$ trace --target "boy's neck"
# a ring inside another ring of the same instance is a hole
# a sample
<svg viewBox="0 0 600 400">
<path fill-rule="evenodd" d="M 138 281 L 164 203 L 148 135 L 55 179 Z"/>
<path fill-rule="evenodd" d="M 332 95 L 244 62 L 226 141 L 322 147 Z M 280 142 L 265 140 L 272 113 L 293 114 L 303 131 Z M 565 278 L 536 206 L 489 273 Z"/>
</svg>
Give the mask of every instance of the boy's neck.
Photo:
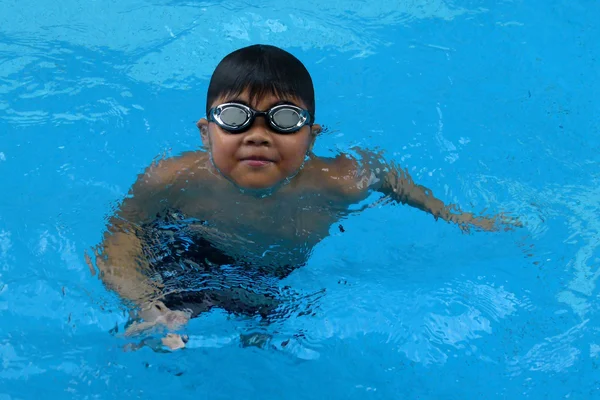
<svg viewBox="0 0 600 400">
<path fill-rule="evenodd" d="M 271 187 L 258 189 L 246 188 L 239 185 L 223 173 L 215 164 L 211 153 L 209 150 L 210 166 L 214 174 L 219 175 L 230 183 L 240 193 L 255 198 L 264 198 L 269 197 L 283 189 L 289 187 L 289 183 L 297 177 L 302 171 L 306 163 L 306 158 L 297 171 L 283 180 Z"/>
</svg>

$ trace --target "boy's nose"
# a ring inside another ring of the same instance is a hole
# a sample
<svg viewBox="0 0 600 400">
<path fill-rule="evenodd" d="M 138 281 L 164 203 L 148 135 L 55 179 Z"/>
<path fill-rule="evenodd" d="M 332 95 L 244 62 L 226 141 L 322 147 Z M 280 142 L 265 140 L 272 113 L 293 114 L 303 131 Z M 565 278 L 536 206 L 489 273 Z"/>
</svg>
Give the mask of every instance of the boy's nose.
<svg viewBox="0 0 600 400">
<path fill-rule="evenodd" d="M 250 145 L 270 145 L 272 141 L 271 138 L 271 134 L 267 126 L 264 121 L 264 118 L 257 118 L 254 122 L 253 126 L 245 133 L 244 143 Z"/>
</svg>

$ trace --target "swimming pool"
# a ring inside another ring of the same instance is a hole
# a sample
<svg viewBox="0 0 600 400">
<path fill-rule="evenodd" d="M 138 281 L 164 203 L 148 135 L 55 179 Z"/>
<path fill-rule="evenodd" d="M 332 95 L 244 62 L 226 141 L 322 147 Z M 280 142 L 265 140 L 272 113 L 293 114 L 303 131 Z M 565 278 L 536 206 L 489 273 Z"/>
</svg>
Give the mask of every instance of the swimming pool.
<svg viewBox="0 0 600 400">
<path fill-rule="evenodd" d="M 0 20 L 0 174 L 3 192 L 0 207 L 0 399 L 59 398 L 244 398 L 427 399 L 600 398 L 600 328 L 598 279 L 600 275 L 600 135 L 598 46 L 600 5 L 591 1 L 415 2 L 380 1 L 367 6 L 358 1 L 284 3 L 264 0 L 258 7 L 245 2 L 123 1 L 97 2 L 2 1 Z M 122 334 L 128 313 L 113 293 L 107 291 L 85 263 L 84 253 L 99 241 L 108 216 L 144 167 L 154 158 L 197 148 L 200 143 L 194 123 L 203 113 L 208 76 L 221 57 L 236 48 L 257 42 L 275 44 L 294 52 L 311 70 L 317 91 L 317 119 L 328 128 L 314 148 L 320 154 L 357 145 L 382 149 L 442 199 L 472 210 L 510 211 L 521 216 L 526 228 L 510 232 L 460 234 L 458 229 L 407 207 L 382 205 L 343 220 L 344 233 L 332 226 L 332 234 L 315 249 L 309 263 L 283 282 L 306 294 L 315 316 L 295 315 L 268 329 L 215 312 L 189 323 L 189 350 L 161 354 L 146 348 L 127 352 Z M 240 348 L 237 335 L 264 329 L 275 335 L 272 349 Z M 290 340 L 285 349 L 275 343 Z"/>
</svg>

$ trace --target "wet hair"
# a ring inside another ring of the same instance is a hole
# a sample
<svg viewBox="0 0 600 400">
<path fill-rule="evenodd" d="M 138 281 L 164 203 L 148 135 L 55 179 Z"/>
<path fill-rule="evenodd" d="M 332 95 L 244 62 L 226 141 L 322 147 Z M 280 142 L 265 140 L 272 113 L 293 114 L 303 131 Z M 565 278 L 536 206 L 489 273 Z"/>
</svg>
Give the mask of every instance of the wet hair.
<svg viewBox="0 0 600 400">
<path fill-rule="evenodd" d="M 259 98 L 269 94 L 280 97 L 294 97 L 302 101 L 314 118 L 315 108 L 314 89 L 312 80 L 308 71 L 301 61 L 286 51 L 274 46 L 257 44 L 239 49 L 226 56 L 217 66 L 211 78 L 207 95 L 206 110 L 207 114 L 212 104 L 221 96 L 236 96 L 248 89 L 251 104 L 257 102 Z"/>
</svg>

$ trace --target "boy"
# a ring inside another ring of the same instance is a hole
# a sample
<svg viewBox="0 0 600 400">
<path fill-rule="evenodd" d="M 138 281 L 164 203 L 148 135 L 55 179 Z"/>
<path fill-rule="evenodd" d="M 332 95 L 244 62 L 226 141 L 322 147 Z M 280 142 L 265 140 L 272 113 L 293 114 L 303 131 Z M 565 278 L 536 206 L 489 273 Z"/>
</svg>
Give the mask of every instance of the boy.
<svg viewBox="0 0 600 400">
<path fill-rule="evenodd" d="M 415 207 L 466 229 L 471 226 L 487 230 L 495 229 L 495 220 L 451 211 L 427 189 L 413 183 L 407 173 L 387 164 L 375 155 L 358 149 L 361 161 L 343 154 L 331 159 L 315 157 L 311 150 L 321 127 L 314 122 L 315 104 L 312 80 L 304 65 L 290 53 L 272 46 L 254 45 L 235 51 L 224 58 L 213 73 L 208 90 L 206 116 L 197 123 L 206 152 L 191 152 L 153 164 L 139 178 L 111 221 L 96 260 L 105 283 L 140 308 L 143 322 L 132 326 L 129 332 L 137 332 L 159 324 L 174 329 L 201 313 L 217 306 L 233 313 L 266 317 L 274 315 L 279 303 L 276 280 L 281 279 L 306 262 L 312 248 L 327 235 L 330 226 L 349 212 L 347 207 L 364 199 L 375 189 L 397 202 Z M 183 343 L 175 335 L 163 343 L 171 347 L 182 347 Z"/>
</svg>

